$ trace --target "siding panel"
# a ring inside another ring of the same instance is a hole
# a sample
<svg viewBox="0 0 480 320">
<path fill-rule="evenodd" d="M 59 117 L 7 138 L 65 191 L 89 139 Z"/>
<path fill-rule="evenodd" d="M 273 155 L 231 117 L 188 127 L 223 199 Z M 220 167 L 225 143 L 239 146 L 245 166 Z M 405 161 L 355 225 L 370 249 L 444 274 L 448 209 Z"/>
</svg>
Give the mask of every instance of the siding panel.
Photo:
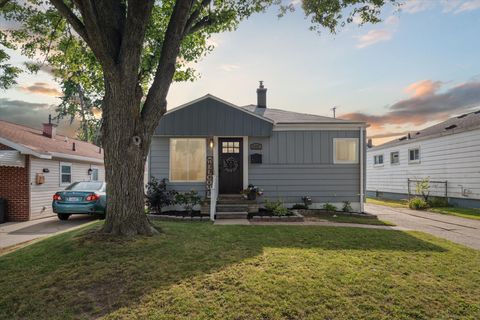
<svg viewBox="0 0 480 320">
<path fill-rule="evenodd" d="M 99 169 L 99 180 L 105 180 L 105 173 L 104 166 L 100 164 L 92 164 L 84 162 L 78 162 L 67 160 L 62 160 L 56 159 L 50 160 L 31 157 L 30 174 L 30 203 L 31 219 L 39 218 L 53 214 L 51 206 L 52 197 L 54 193 L 60 190 L 64 190 L 65 186 L 60 185 L 60 176 L 59 174 L 60 162 L 72 163 L 72 182 L 81 181 L 90 181 L 90 177 L 88 174 L 88 169 L 94 167 Z M 40 185 L 35 184 L 36 174 L 42 172 L 44 168 L 48 169 L 49 173 L 42 173 L 45 177 L 45 183 Z"/>
<path fill-rule="evenodd" d="M 480 199 L 480 142 L 479 137 L 480 129 L 426 140 L 417 141 L 413 140 L 407 144 L 376 150 L 367 150 L 367 190 L 406 194 L 408 194 L 407 179 L 419 179 L 428 177 L 432 180 L 448 180 L 448 196 L 467 199 Z M 408 164 L 408 149 L 420 147 L 420 163 L 414 164 Z M 400 155 L 400 164 L 396 165 L 390 164 L 390 152 L 398 151 Z M 384 154 L 384 166 L 373 166 L 373 155 Z M 432 192 L 441 192 L 440 187 L 432 186 Z M 462 188 L 470 190 L 467 196 L 462 193 Z"/>
</svg>

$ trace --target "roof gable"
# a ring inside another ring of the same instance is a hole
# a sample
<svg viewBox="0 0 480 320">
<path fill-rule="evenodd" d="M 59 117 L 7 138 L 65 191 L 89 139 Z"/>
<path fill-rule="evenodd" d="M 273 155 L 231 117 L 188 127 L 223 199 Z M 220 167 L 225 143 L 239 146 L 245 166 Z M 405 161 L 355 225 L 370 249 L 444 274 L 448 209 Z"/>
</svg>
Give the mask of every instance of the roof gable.
<svg viewBox="0 0 480 320">
<path fill-rule="evenodd" d="M 206 96 L 183 105 L 169 111 L 162 117 L 156 130 L 156 135 L 171 136 L 269 136 L 273 128 L 273 121 L 227 102 L 211 95 Z"/>
</svg>

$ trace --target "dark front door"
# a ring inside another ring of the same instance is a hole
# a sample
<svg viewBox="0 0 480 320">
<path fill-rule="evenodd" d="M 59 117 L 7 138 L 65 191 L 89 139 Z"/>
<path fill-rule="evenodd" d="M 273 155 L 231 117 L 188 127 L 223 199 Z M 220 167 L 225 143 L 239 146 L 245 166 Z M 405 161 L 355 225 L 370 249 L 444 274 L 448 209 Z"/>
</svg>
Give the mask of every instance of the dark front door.
<svg viewBox="0 0 480 320">
<path fill-rule="evenodd" d="M 219 156 L 219 194 L 239 194 L 243 187 L 243 138 L 219 138 L 218 148 Z"/>
</svg>

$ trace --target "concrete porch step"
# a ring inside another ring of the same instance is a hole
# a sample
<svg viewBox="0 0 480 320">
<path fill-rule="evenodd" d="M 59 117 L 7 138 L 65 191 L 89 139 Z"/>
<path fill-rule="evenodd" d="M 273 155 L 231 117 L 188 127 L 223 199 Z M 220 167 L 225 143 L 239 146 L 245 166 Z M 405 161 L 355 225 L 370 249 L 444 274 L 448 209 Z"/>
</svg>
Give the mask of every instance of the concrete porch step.
<svg viewBox="0 0 480 320">
<path fill-rule="evenodd" d="M 249 214 L 245 211 L 239 212 L 219 212 L 217 211 L 216 215 L 216 219 L 247 219 L 248 215 Z"/>
<path fill-rule="evenodd" d="M 232 203 L 230 204 L 217 204 L 216 209 L 217 212 L 248 212 L 248 204 L 237 204 Z"/>
</svg>

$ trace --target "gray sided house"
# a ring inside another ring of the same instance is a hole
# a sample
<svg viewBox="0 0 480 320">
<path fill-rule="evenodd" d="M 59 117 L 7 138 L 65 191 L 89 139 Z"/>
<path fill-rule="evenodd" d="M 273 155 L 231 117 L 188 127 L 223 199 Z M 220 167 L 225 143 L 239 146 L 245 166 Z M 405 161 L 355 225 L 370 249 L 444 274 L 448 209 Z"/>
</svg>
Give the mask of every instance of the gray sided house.
<svg viewBox="0 0 480 320">
<path fill-rule="evenodd" d="M 238 106 L 213 96 L 208 95 L 168 111 L 160 121 L 152 141 L 149 162 L 149 175 L 158 179 L 167 178 L 169 187 L 180 192 L 196 190 L 203 196 L 237 194 L 250 184 L 263 188 L 264 194 L 259 200 L 282 200 L 287 207 L 302 202 L 302 197 L 307 196 L 312 199 L 312 208 L 318 208 L 327 202 L 335 205 L 340 209 L 345 201 L 349 201 L 355 211 L 363 211 L 363 198 L 365 178 L 364 156 L 366 123 L 348 121 L 320 116 L 273 109 L 266 106 L 266 90 L 262 85 L 257 90 L 258 100 L 257 105 Z"/>
</svg>

